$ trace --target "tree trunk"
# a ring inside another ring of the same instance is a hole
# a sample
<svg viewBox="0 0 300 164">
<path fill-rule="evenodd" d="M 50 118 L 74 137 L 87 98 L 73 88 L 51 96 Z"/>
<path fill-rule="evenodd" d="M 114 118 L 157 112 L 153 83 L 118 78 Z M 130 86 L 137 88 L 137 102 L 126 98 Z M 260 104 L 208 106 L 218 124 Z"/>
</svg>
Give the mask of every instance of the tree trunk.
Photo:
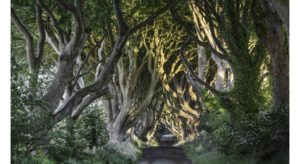
<svg viewBox="0 0 300 164">
<path fill-rule="evenodd" d="M 283 23 L 285 27 L 286 33 L 287 31 L 287 36 L 289 36 L 289 0 L 268 0 L 270 4 L 271 3 L 272 4 L 272 8 L 274 8 L 277 12 Z"/>
<path fill-rule="evenodd" d="M 231 68 L 228 62 L 220 58 L 212 53 L 212 57 L 213 61 L 217 64 L 217 72 L 215 86 L 216 90 L 221 92 L 228 91 L 233 87 L 233 79 L 231 77 Z"/>
<path fill-rule="evenodd" d="M 51 84 L 47 90 L 47 93 L 43 96 L 43 100 L 46 101 L 51 107 L 53 111 L 58 105 L 64 93 L 66 87 L 69 81 L 70 82 L 72 80 L 73 74 L 73 65 L 71 60 L 67 58 L 70 56 L 63 54 L 59 57 L 58 65 L 58 69 L 53 80 Z"/>
<path fill-rule="evenodd" d="M 205 81 L 205 71 L 207 60 L 207 58 L 205 48 L 199 45 L 197 45 L 198 57 L 198 76 L 201 80 Z"/>
<path fill-rule="evenodd" d="M 285 32 L 282 28 L 282 23 L 278 19 L 277 14 L 270 4 L 271 3 L 264 3 L 264 7 L 266 14 L 265 20 L 265 24 L 267 31 L 267 35 L 262 36 L 264 40 L 270 54 L 272 64 L 273 88 L 273 97 L 276 111 L 277 110 L 282 108 L 286 108 L 289 104 L 289 60 L 288 43 L 287 36 Z"/>
<path fill-rule="evenodd" d="M 282 44 L 277 42 L 272 45 L 271 45 L 274 41 L 272 38 L 272 42 L 270 41 L 269 43 L 270 45 L 269 49 L 271 56 L 272 65 L 273 83 L 273 96 L 276 110 L 277 109 L 284 108 L 289 105 L 289 58 L 287 50 Z M 275 34 L 274 39 L 276 40 L 279 38 Z"/>
<path fill-rule="evenodd" d="M 234 87 L 231 94 L 232 94 L 232 99 L 234 104 L 237 105 L 238 109 L 244 111 L 242 112 L 250 113 L 254 113 L 258 112 L 260 103 L 262 101 L 262 97 L 260 89 L 261 89 L 261 84 L 259 79 L 261 62 L 260 64 L 256 62 L 252 62 L 249 60 L 247 60 L 245 56 L 242 56 L 237 62 L 233 64 L 234 82 Z"/>
<path fill-rule="evenodd" d="M 225 74 L 226 68 L 225 64 L 226 64 L 224 61 L 213 54 L 212 55 L 212 59 L 214 60 L 217 65 L 217 73 L 216 77 L 215 86 L 216 90 L 221 91 L 221 92 L 224 91 L 225 85 Z"/>
</svg>

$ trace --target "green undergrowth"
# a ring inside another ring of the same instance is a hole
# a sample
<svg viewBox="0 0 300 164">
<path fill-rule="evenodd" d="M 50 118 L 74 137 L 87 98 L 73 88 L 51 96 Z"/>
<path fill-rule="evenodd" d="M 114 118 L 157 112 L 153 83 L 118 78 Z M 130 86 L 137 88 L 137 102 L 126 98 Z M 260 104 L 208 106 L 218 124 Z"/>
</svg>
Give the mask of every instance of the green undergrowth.
<svg viewBox="0 0 300 164">
<path fill-rule="evenodd" d="M 221 151 L 216 148 L 215 148 L 208 150 L 204 150 L 199 141 L 194 141 L 192 142 L 187 144 L 183 146 L 184 149 L 188 157 L 192 160 L 193 164 L 221 164 L 219 163 L 226 164 L 288 164 L 289 159 L 288 152 L 279 152 L 271 156 L 267 159 L 261 159 L 252 154 L 240 154 L 234 153 L 228 154 Z"/>
<path fill-rule="evenodd" d="M 25 156 L 13 159 L 12 158 L 12 163 L 21 164 L 132 164 L 136 163 L 132 160 L 122 155 L 111 148 L 106 147 L 101 149 L 97 150 L 95 154 L 89 153 L 83 153 L 79 156 L 75 158 L 68 158 L 62 161 L 57 161 L 51 157 L 45 155 L 45 154 L 41 153 L 37 153 L 37 155 L 33 156 Z"/>
<path fill-rule="evenodd" d="M 253 164 L 257 163 L 257 159 L 255 157 L 251 156 L 246 156 L 242 157 L 237 155 L 227 155 L 219 151 L 215 150 L 198 154 L 198 153 L 191 151 L 193 150 L 189 150 L 188 149 L 187 154 L 193 162 L 195 164 L 220 164 L 220 162 L 224 164 Z"/>
</svg>

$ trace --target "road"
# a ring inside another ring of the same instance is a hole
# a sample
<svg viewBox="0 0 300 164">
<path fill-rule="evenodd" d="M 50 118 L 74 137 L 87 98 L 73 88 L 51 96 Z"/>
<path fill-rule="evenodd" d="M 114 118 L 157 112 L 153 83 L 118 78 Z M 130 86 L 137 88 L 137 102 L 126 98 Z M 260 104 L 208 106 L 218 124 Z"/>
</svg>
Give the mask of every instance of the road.
<svg viewBox="0 0 300 164">
<path fill-rule="evenodd" d="M 173 147 L 173 141 L 171 140 L 166 139 L 162 138 L 159 147 L 150 147 L 142 149 L 143 153 L 141 158 L 138 162 L 138 164 L 192 164 L 192 161 L 187 157 L 182 148 L 178 147 Z"/>
</svg>

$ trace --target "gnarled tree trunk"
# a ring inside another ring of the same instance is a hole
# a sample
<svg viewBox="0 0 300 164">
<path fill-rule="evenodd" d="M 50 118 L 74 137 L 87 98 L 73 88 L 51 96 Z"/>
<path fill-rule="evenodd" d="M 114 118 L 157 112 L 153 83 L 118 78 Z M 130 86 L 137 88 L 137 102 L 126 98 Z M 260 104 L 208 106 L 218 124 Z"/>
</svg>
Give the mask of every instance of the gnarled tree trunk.
<svg viewBox="0 0 300 164">
<path fill-rule="evenodd" d="M 268 33 L 261 35 L 261 37 L 268 50 L 270 54 L 272 66 L 272 76 L 273 84 L 272 82 L 273 93 L 273 97 L 276 109 L 288 108 L 289 102 L 289 62 L 288 39 L 288 1 L 284 1 L 281 8 L 281 3 L 275 0 L 271 3 L 267 0 L 265 0 L 263 4 L 263 9 L 265 10 L 264 25 Z M 278 13 L 281 18 L 284 24 L 279 20 Z M 286 25 L 285 26 L 286 31 L 284 31 L 282 25 Z"/>
</svg>

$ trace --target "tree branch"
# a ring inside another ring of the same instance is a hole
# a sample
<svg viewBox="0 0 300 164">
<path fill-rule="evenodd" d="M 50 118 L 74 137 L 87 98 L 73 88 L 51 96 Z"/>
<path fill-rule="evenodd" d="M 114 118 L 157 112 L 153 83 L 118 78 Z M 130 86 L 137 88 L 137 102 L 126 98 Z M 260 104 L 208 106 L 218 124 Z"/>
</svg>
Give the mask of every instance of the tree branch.
<svg viewBox="0 0 300 164">
<path fill-rule="evenodd" d="M 128 27 L 122 13 L 122 11 L 120 7 L 120 3 L 119 1 L 121 0 L 113 0 L 113 7 L 116 17 L 117 22 L 119 29 L 119 31 L 121 35 L 125 34 L 128 30 Z"/>
<path fill-rule="evenodd" d="M 85 64 L 88 60 L 93 51 L 101 44 L 104 39 L 104 36 L 101 40 L 100 38 L 100 42 L 99 40 L 98 43 L 93 47 L 85 58 L 82 64 L 81 64 L 79 69 L 75 77 L 75 82 L 74 80 L 73 86 L 75 86 L 75 83 L 76 85 L 78 78 L 79 80 L 81 70 L 82 70 Z"/>
<path fill-rule="evenodd" d="M 64 44 L 65 46 L 64 37 L 64 31 L 60 28 L 58 23 L 57 20 L 52 13 L 46 6 L 44 3 L 44 0 L 38 0 L 38 1 L 40 5 L 46 12 L 49 17 L 50 17 L 51 23 L 56 31 L 57 31 L 58 35 L 59 46 L 61 49 Z M 54 36 L 51 36 L 52 38 L 51 38 L 53 42 L 53 37 Z"/>
<path fill-rule="evenodd" d="M 212 87 L 207 83 L 201 80 L 194 72 L 190 64 L 187 60 L 183 54 L 183 53 L 185 49 L 188 45 L 190 42 L 190 37 L 188 37 L 188 38 L 182 45 L 179 51 L 179 54 L 181 59 L 187 68 L 188 72 L 192 75 L 194 81 L 194 78 L 199 84 L 203 85 L 206 89 L 210 91 L 214 94 L 216 95 L 220 95 L 221 93 L 216 90 L 216 89 Z"/>
<path fill-rule="evenodd" d="M 59 5 L 61 7 L 66 10 L 70 12 L 73 18 L 74 22 L 74 34 L 71 40 L 73 40 L 73 42 L 75 42 L 79 39 L 81 35 L 84 31 L 84 22 L 82 22 L 82 10 L 81 12 L 77 5 L 81 4 L 83 3 L 79 1 L 81 0 L 75 0 L 75 6 L 68 4 L 63 1 L 59 0 L 56 0 L 56 1 Z"/>
<path fill-rule="evenodd" d="M 127 32 L 123 34 L 120 30 L 120 35 L 119 35 L 117 40 L 114 45 L 113 49 L 110 54 L 108 62 L 106 63 L 98 77 L 92 84 L 83 88 L 79 90 L 70 97 L 64 104 L 59 107 L 59 109 L 55 110 L 54 115 L 60 112 L 64 113 L 69 111 L 74 107 L 78 106 L 82 101 L 83 98 L 89 94 L 97 91 L 101 90 L 106 87 L 108 83 L 111 79 L 113 73 L 115 69 L 116 64 L 120 58 L 122 54 L 122 50 L 127 40 L 131 33 Z M 123 28 L 124 32 L 128 29 L 124 28 L 124 24 L 125 22 L 122 15 L 119 5 L 119 1 L 117 0 L 113 0 L 114 4 L 114 8 L 116 12 L 117 20 L 120 26 L 120 28 Z M 150 16 L 145 22 L 138 26 L 138 28 L 140 28 L 150 22 L 160 14 L 164 12 L 162 11 L 158 12 L 154 16 Z M 134 28 L 134 29 L 137 29 L 130 32 L 132 32 L 136 31 L 138 29 Z M 126 23 L 125 26 L 126 28 Z"/>
<path fill-rule="evenodd" d="M 202 41 L 196 36 L 192 33 L 193 30 L 187 25 L 188 24 L 184 22 L 178 15 L 175 10 L 176 9 L 171 9 L 171 14 L 174 20 L 179 24 L 184 27 L 186 31 L 192 39 L 196 41 L 198 45 L 205 47 L 215 54 L 217 56 L 222 59 L 229 61 L 230 60 L 228 56 L 226 55 L 228 54 L 223 54 L 219 52 L 219 51 L 214 48 L 213 47 L 212 45 L 207 42 Z"/>
<path fill-rule="evenodd" d="M 92 101 L 93 100 L 106 94 L 107 94 L 109 88 L 105 87 L 104 88 L 97 92 L 92 92 L 92 94 L 88 88 L 82 89 L 72 95 L 69 99 L 75 99 L 75 101 L 73 102 L 68 100 L 62 105 L 53 112 L 54 120 L 55 123 L 59 122 L 63 119 L 68 116 L 72 113 L 73 109 L 77 109 L 74 112 L 74 118 L 78 117 L 81 112 L 89 105 L 88 102 L 91 103 Z M 89 98 L 85 96 L 89 94 L 91 94 L 91 97 Z M 82 101 L 86 98 L 87 98 L 86 102 Z M 68 104 L 70 105 L 65 105 Z"/>
<path fill-rule="evenodd" d="M 12 21 L 17 27 L 20 32 L 22 32 L 25 37 L 26 43 L 26 49 L 27 61 L 29 65 L 30 72 L 32 72 L 32 73 L 36 71 L 35 62 L 35 52 L 34 47 L 33 38 L 30 32 L 29 31 L 19 19 L 12 8 L 11 9 L 11 15 Z"/>
<path fill-rule="evenodd" d="M 45 29 L 46 36 L 46 40 L 55 51 L 58 55 L 60 55 L 59 48 L 59 44 L 55 36 L 54 36 L 52 31 L 50 30 L 52 29 Z"/>
<path fill-rule="evenodd" d="M 96 99 L 106 94 L 106 92 L 104 93 L 99 92 L 97 93 L 92 93 L 85 97 L 82 102 L 78 105 L 72 113 L 71 116 L 73 120 L 76 120 L 80 115 L 83 111 L 87 107 Z"/>
<path fill-rule="evenodd" d="M 46 34 L 45 35 L 45 30 L 42 18 L 42 11 L 40 5 L 37 4 L 36 9 L 36 15 L 37 23 L 39 31 L 39 38 L 37 46 L 37 47 L 36 63 L 35 64 L 37 68 L 39 68 L 41 64 L 43 56 Z"/>
</svg>

